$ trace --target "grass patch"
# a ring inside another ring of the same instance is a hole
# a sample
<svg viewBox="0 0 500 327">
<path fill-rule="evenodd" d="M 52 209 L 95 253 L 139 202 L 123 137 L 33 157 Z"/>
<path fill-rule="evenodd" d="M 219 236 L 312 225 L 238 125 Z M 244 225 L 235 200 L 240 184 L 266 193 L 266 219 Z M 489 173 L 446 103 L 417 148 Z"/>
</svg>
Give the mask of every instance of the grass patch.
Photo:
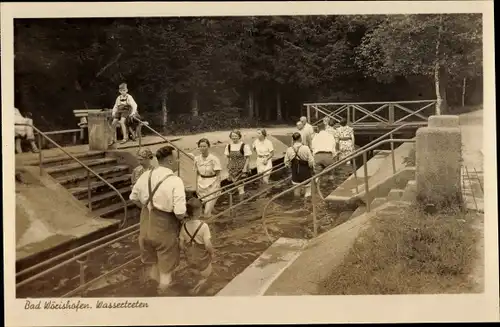
<svg viewBox="0 0 500 327">
<path fill-rule="evenodd" d="M 476 243 L 480 237 L 473 225 L 476 215 L 457 211 L 452 211 L 431 216 L 414 207 L 384 209 L 378 217 L 374 217 L 369 228 L 360 235 L 346 256 L 342 264 L 335 269 L 328 278 L 321 283 L 323 295 L 412 294 L 460 293 L 467 292 L 474 292 L 475 284 L 470 277 L 473 271 L 477 254 Z"/>
</svg>

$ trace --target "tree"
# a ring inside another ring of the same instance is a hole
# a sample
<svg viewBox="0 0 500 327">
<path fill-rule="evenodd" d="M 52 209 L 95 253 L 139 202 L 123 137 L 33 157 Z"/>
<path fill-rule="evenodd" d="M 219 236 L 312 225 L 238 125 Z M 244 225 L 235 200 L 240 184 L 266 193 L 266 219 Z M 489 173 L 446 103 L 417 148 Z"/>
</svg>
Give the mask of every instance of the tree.
<svg viewBox="0 0 500 327">
<path fill-rule="evenodd" d="M 366 34 L 357 50 L 357 64 L 369 75 L 374 76 L 381 81 L 390 81 L 398 75 L 406 76 L 421 75 L 432 77 L 435 87 L 437 101 L 436 113 L 445 112 L 447 107 L 446 87 L 449 76 L 460 76 L 464 70 L 477 73 L 482 64 L 481 57 L 481 15 L 471 14 L 451 14 L 449 15 L 408 15 L 388 16 L 379 24 L 374 25 Z"/>
</svg>

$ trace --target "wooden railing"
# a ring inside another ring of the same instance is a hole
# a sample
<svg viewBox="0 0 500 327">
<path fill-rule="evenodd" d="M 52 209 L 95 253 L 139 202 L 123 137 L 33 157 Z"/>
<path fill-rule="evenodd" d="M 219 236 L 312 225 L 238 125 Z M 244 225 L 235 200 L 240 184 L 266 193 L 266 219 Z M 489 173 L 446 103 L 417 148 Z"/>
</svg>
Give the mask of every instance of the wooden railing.
<svg viewBox="0 0 500 327">
<path fill-rule="evenodd" d="M 340 122 L 341 120 L 345 120 L 352 126 L 367 126 L 372 125 L 395 126 L 407 123 L 418 123 L 427 124 L 428 117 L 434 114 L 435 110 L 436 100 L 417 100 L 415 101 L 377 102 L 327 103 L 307 103 L 303 105 L 306 107 L 308 122 L 315 121 L 314 125 L 320 122 L 322 118 L 328 117 L 336 122 Z"/>
</svg>

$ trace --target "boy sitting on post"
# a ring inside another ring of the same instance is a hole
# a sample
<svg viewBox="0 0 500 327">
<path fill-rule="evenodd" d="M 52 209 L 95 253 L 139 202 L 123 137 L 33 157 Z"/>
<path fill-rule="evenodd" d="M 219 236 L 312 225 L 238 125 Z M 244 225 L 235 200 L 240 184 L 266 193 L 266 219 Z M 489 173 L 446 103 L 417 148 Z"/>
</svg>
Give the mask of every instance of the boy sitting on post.
<svg viewBox="0 0 500 327">
<path fill-rule="evenodd" d="M 201 280 L 195 285 L 191 291 L 193 294 L 198 293 L 201 288 L 206 282 L 212 271 L 212 262 L 214 254 L 214 249 L 211 240 L 211 235 L 209 227 L 206 223 L 200 220 L 202 213 L 202 203 L 198 198 L 192 197 L 187 203 L 187 215 L 181 228 L 179 236 L 181 249 L 184 251 L 188 264 L 197 271 L 201 276 Z"/>
</svg>

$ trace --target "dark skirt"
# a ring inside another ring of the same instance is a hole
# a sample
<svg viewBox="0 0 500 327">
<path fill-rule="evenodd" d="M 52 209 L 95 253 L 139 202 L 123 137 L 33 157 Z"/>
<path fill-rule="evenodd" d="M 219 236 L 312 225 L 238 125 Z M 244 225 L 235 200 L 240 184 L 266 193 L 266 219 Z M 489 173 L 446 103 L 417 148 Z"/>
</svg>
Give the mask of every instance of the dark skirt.
<svg viewBox="0 0 500 327">
<path fill-rule="evenodd" d="M 292 182 L 297 183 L 301 183 L 308 179 L 312 177 L 312 169 L 307 161 L 297 159 L 293 159 L 291 167 L 292 171 Z"/>
</svg>

